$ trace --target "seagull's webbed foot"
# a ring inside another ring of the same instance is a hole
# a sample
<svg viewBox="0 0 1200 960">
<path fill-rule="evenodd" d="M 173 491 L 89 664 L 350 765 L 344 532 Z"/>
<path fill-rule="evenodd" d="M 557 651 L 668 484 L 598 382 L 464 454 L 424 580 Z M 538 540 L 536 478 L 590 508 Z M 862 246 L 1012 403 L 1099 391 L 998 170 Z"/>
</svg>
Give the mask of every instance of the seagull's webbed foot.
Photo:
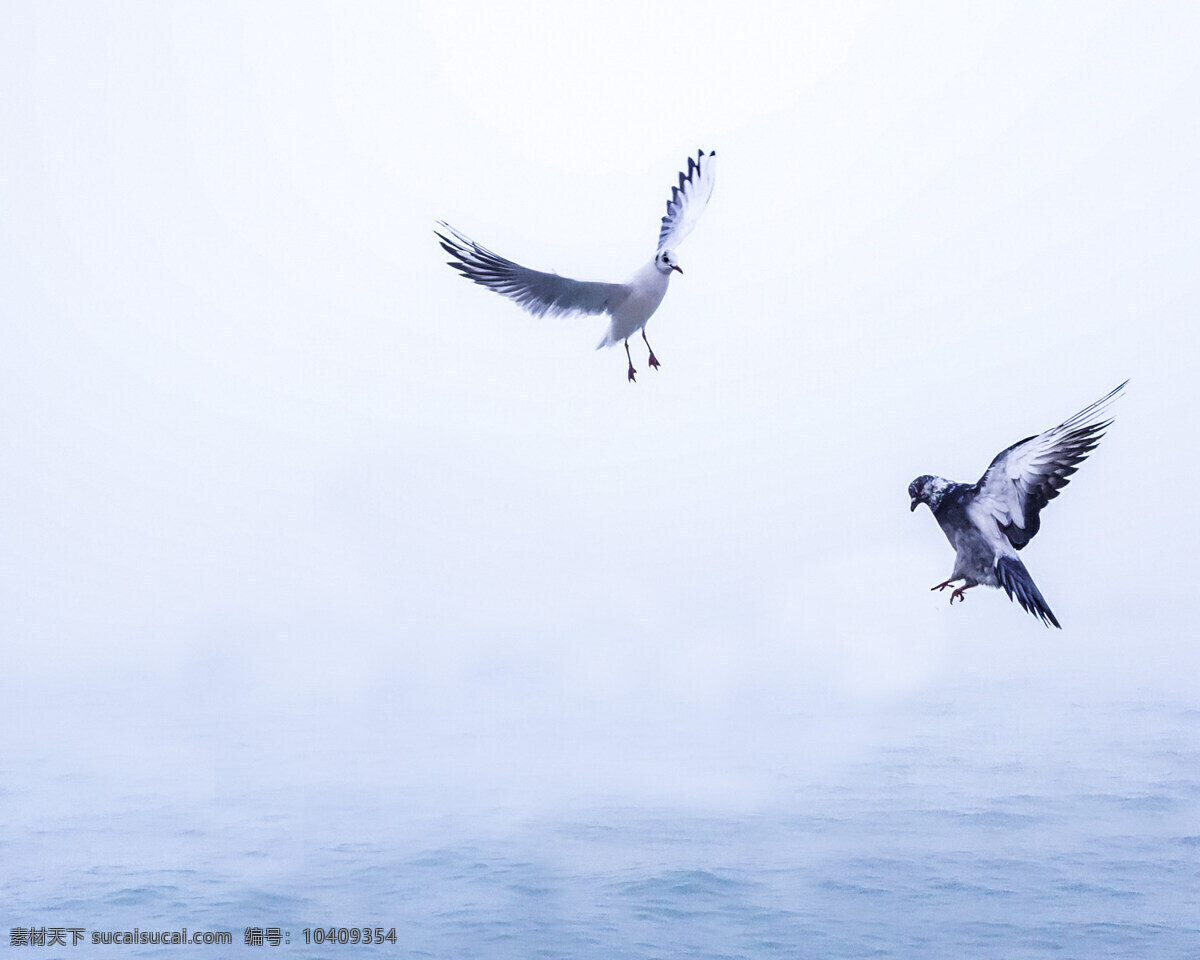
<svg viewBox="0 0 1200 960">
<path fill-rule="evenodd" d="M 954 590 L 950 597 L 951 606 L 956 598 L 960 601 L 965 602 L 964 592 L 977 584 L 969 583 L 964 583 L 964 585 Z"/>
<path fill-rule="evenodd" d="M 624 343 L 627 354 L 628 364 L 628 382 L 636 382 L 635 373 L 636 375 L 636 370 L 633 365 L 629 349 L 628 340 L 626 339 Z"/>
<path fill-rule="evenodd" d="M 645 342 L 649 352 L 649 359 L 648 361 L 651 366 L 656 369 L 660 366 L 660 364 L 656 357 L 652 348 L 649 343 L 644 328 L 641 331 L 644 342 Z"/>
</svg>

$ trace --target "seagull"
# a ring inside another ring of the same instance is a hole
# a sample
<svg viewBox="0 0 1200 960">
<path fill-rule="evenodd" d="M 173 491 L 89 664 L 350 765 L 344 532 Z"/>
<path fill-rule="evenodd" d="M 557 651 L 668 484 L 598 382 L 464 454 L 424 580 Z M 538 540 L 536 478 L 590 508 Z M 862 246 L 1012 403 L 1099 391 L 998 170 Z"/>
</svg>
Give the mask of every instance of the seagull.
<svg viewBox="0 0 1200 960">
<path fill-rule="evenodd" d="M 1102 412 L 1125 389 L 1128 379 L 1106 395 L 1057 426 L 1016 443 L 997 455 L 979 481 L 973 485 L 953 482 L 927 474 L 914 479 L 908 489 L 913 512 L 921 502 L 927 504 L 957 554 L 951 577 L 931 589 L 941 591 L 959 579 L 965 582 L 951 593 L 949 601 L 964 600 L 964 591 L 980 584 L 1001 588 L 1026 611 L 1060 630 L 1060 625 L 1017 554 L 1040 529 L 1040 511 L 1057 495 L 1114 421 L 1100 418 Z"/>
<path fill-rule="evenodd" d="M 456 259 L 447 263 L 469 279 L 511 299 L 534 315 L 608 314 L 612 320 L 597 350 L 624 341 L 628 362 L 628 381 L 634 382 L 636 373 L 629 350 L 628 338 L 640 330 L 649 351 L 649 364 L 656 369 L 661 366 L 647 340 L 644 327 L 664 298 L 672 272 L 682 273 L 674 249 L 690 234 L 713 193 L 716 153 L 700 151 L 694 159 L 689 157 L 687 171 L 679 173 L 679 185 L 673 188 L 659 232 L 655 257 L 624 283 L 580 281 L 526 268 L 488 250 L 442 220 L 435 231 L 443 249 Z"/>
</svg>

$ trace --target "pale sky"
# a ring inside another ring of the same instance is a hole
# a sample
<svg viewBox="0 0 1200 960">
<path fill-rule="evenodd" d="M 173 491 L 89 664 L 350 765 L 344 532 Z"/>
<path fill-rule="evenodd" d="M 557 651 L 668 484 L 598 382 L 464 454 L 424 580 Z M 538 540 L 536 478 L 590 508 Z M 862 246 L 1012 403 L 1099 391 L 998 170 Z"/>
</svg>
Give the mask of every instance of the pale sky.
<svg viewBox="0 0 1200 960">
<path fill-rule="evenodd" d="M 0 473 L 0 586 L 7 727 L 21 737 L 74 736 L 76 723 L 139 744 L 158 721 L 149 704 L 123 727 L 105 715 L 103 690 L 157 689 L 175 705 L 197 696 L 196 725 L 229 711 L 316 726 L 346 703 L 397 741 L 413 736 L 393 704 L 436 701 L 467 733 L 500 717 L 602 724 L 607 716 L 669 742 L 676 724 L 833 699 L 875 704 L 981 673 L 1114 691 L 1193 690 L 1200 671 L 1195 610 L 1197 290 L 1200 12 L 1192 4 L 863 4 L 461 5 L 8 4 L 0 41 L 0 264 L 4 293 L 0 386 L 5 457 Z M 1069 416 L 1129 377 L 1109 435 L 1053 504 L 1023 558 L 1065 629 L 1049 632 L 997 591 L 977 590 L 952 609 L 928 588 L 949 575 L 954 555 L 927 510 L 909 514 L 906 484 L 923 472 L 974 482 L 998 450 Z M 649 258 L 676 173 L 700 147 L 721 157 L 712 204 L 678 253 L 683 269 L 647 330 L 663 368 L 626 383 L 623 350 L 595 352 L 604 319 L 536 319 L 447 269 L 431 228 L 441 218 L 515 261 L 585 279 L 623 279 Z M 91 696 L 79 714 L 44 698 L 49 687 Z"/>
</svg>

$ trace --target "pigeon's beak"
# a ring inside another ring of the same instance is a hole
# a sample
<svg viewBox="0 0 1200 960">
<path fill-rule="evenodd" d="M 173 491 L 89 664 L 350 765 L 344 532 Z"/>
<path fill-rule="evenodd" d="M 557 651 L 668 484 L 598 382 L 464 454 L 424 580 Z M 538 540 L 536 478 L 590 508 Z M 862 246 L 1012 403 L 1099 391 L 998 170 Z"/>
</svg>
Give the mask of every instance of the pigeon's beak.
<svg viewBox="0 0 1200 960">
<path fill-rule="evenodd" d="M 672 270 L 676 271 L 681 273 L 682 276 L 683 272 L 681 268 L 677 265 L 672 265 Z"/>
<path fill-rule="evenodd" d="M 917 498 L 913 497 L 911 501 L 910 512 L 914 512 L 920 502 Z"/>
</svg>

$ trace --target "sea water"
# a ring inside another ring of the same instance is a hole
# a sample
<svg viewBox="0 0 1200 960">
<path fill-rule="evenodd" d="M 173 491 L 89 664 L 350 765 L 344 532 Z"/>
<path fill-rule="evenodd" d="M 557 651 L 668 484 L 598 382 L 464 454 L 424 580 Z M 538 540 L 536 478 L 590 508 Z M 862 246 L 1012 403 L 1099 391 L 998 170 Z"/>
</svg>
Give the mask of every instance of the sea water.
<svg viewBox="0 0 1200 960">
<path fill-rule="evenodd" d="M 31 729 L 10 740 L 4 756 L 0 811 L 5 946 L 28 931 L 61 930 L 67 946 L 11 947 L 12 956 L 352 956 L 517 958 L 1200 957 L 1200 708 L 1178 699 L 1088 699 L 1014 708 L 1005 702 L 1025 692 L 968 687 L 875 707 L 858 727 L 876 731 L 845 747 L 847 717 L 780 713 L 768 731 L 742 730 L 731 749 L 692 755 L 710 776 L 681 775 L 668 756 L 629 755 L 595 733 L 553 740 L 563 769 L 597 769 L 581 790 L 552 790 L 553 768 L 513 747 L 521 729 L 466 732 L 418 751 L 389 751 L 368 738 L 348 739 L 341 764 L 274 729 L 181 721 L 157 767 L 134 773 L 119 762 L 90 762 L 64 740 L 50 747 Z M 185 931 L 187 936 L 228 933 L 226 945 L 95 944 L 97 936 Z M 107 731 L 126 750 L 149 728 L 131 723 Z M 389 752 L 398 764 L 429 760 L 422 777 L 389 765 Z M 671 790 L 653 782 L 659 768 L 674 771 Z M 247 747 L 268 729 L 277 740 Z M 363 945 L 364 927 L 385 941 Z"/>
</svg>

